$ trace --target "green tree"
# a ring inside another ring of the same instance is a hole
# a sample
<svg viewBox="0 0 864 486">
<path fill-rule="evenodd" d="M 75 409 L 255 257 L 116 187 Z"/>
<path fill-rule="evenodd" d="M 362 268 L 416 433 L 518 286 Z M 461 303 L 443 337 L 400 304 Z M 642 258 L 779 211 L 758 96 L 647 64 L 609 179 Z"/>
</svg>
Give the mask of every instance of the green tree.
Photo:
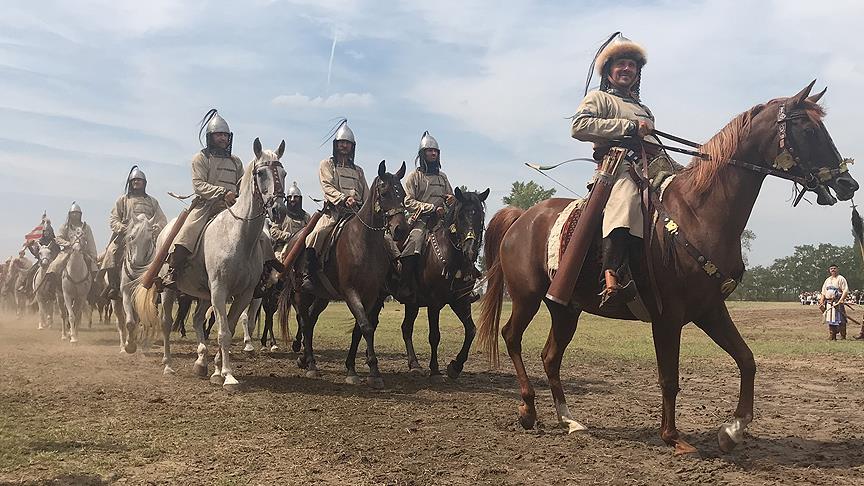
<svg viewBox="0 0 864 486">
<path fill-rule="evenodd" d="M 755 239 L 756 235 L 753 231 L 749 229 L 745 229 L 741 236 L 742 259 L 746 269 L 749 265 L 748 255 L 752 248 L 752 243 Z"/>
<path fill-rule="evenodd" d="M 512 186 L 510 194 L 503 197 L 503 203 L 509 205 L 515 206 L 523 209 L 527 209 L 541 201 L 552 197 L 556 192 L 555 188 L 546 189 L 533 181 L 524 182 L 520 181 L 515 181 Z"/>
</svg>

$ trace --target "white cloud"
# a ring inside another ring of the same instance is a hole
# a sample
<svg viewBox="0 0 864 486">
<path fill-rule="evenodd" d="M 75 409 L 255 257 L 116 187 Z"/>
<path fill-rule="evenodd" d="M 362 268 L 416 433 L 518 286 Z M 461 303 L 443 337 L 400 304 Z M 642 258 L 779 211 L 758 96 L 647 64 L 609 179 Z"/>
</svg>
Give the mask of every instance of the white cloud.
<svg viewBox="0 0 864 486">
<path fill-rule="evenodd" d="M 311 97 L 298 93 L 288 95 L 279 95 L 272 100 L 272 104 L 294 108 L 365 108 L 374 104 L 374 97 L 368 93 L 335 93 L 325 98 L 320 96 L 315 97 Z"/>
</svg>

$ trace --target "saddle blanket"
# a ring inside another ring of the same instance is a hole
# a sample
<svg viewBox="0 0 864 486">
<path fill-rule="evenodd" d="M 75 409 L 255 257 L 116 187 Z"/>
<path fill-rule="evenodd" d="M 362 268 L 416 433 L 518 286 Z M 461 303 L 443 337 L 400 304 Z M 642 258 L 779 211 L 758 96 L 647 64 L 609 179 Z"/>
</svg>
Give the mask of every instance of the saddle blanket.
<svg viewBox="0 0 864 486">
<path fill-rule="evenodd" d="M 547 242 L 547 271 L 550 278 L 559 267 L 560 259 L 561 255 L 572 237 L 574 231 L 579 217 L 586 203 L 587 199 L 575 199 L 562 210 L 552 227 Z"/>
</svg>

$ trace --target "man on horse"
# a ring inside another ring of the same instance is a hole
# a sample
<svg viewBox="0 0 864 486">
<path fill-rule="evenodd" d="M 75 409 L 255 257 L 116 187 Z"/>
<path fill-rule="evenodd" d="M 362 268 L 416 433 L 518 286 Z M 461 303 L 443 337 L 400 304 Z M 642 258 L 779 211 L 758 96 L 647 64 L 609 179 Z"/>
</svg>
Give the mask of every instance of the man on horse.
<svg viewBox="0 0 864 486">
<path fill-rule="evenodd" d="M 302 282 L 302 291 L 311 292 L 315 287 L 315 280 L 319 265 L 319 257 L 322 256 L 333 229 L 339 221 L 347 215 L 355 212 L 361 207 L 369 189 L 362 169 L 355 164 L 356 141 L 353 132 L 347 124 L 347 120 L 342 120 L 334 136 L 333 143 L 332 156 L 321 160 L 319 170 L 319 180 L 326 200 L 322 215 L 313 229 L 307 237 Z"/>
<path fill-rule="evenodd" d="M 622 147 L 626 154 L 613 177 L 614 183 L 604 210 L 602 226 L 602 262 L 605 280 L 604 301 L 623 288 L 619 281 L 619 274 L 628 261 L 629 253 L 639 254 L 635 250 L 641 247 L 644 228 L 636 164 L 641 154 L 641 140 L 659 143 L 651 134 L 654 128 L 654 115 L 640 100 L 641 73 L 646 61 L 645 50 L 639 45 L 623 37 L 618 33 L 602 47 L 593 64 L 601 78 L 599 89 L 587 93 L 572 121 L 571 136 L 580 141 L 594 142 L 594 159 L 600 162 L 606 157 L 622 156 L 612 148 Z M 661 161 L 672 170 L 673 162 L 661 151 L 650 150 L 649 167 L 655 165 L 655 160 Z"/>
<path fill-rule="evenodd" d="M 43 218 L 41 223 L 42 233 L 38 239 L 27 241 L 26 247 L 36 259 L 35 263 L 31 266 L 21 283 L 21 286 L 27 285 L 26 282 L 32 282 L 39 267 L 39 253 L 41 246 L 48 246 L 51 250 L 51 254 L 52 258 L 59 254 L 60 248 L 55 239 L 55 235 L 49 219 L 43 213 Z M 23 288 L 18 289 L 23 291 Z"/>
<path fill-rule="evenodd" d="M 846 339 L 846 332 L 847 322 L 845 306 L 845 301 L 849 291 L 846 279 L 840 274 L 837 265 L 832 264 L 829 268 L 829 275 L 824 282 L 819 298 L 819 308 L 824 314 L 825 321 L 828 326 L 829 333 L 828 340 L 836 340 L 838 331 L 842 339 Z"/>
<path fill-rule="evenodd" d="M 226 120 L 215 109 L 211 109 L 204 117 L 199 135 L 205 130 L 206 146 L 193 156 L 191 163 L 192 173 L 192 182 L 197 203 L 190 212 L 183 226 L 175 238 L 173 252 L 168 256 L 169 270 L 163 281 L 163 286 L 172 287 L 180 273 L 185 266 L 190 255 L 194 253 L 200 237 L 208 222 L 220 212 L 235 203 L 239 190 L 239 182 L 245 170 L 239 157 L 232 154 L 233 135 Z"/>
<path fill-rule="evenodd" d="M 147 178 L 143 171 L 136 166 L 132 167 L 128 175 L 125 188 L 127 192 L 117 199 L 109 217 L 109 225 L 112 231 L 112 237 L 106 249 L 101 268 L 106 272 L 109 284 L 105 291 L 105 297 L 112 299 L 119 299 L 120 275 L 120 264 L 123 252 L 126 230 L 139 215 L 144 215 L 148 220 L 153 219 L 153 234 L 157 234 L 167 223 L 167 220 L 157 200 L 146 193 Z"/>
<path fill-rule="evenodd" d="M 451 206 L 455 200 L 452 187 L 445 173 L 441 171 L 440 149 L 436 139 L 425 130 L 421 138 L 416 158 L 418 167 L 408 175 L 403 184 L 406 193 L 405 205 L 410 214 L 409 222 L 413 225 L 400 256 L 401 264 L 401 289 L 404 293 L 399 297 L 403 302 L 415 300 L 417 291 L 417 268 L 428 234 L 430 219 L 443 217 L 447 206 Z"/>
<path fill-rule="evenodd" d="M 77 240 L 81 247 L 81 251 L 84 255 L 91 272 L 98 272 L 96 246 L 91 227 L 82 219 L 82 208 L 74 201 L 68 213 L 66 222 L 61 226 L 55 238 L 61 249 L 61 253 L 54 260 L 49 267 L 47 274 L 54 274 L 62 271 L 65 266 L 71 251 L 71 245 Z"/>
<path fill-rule="evenodd" d="M 302 192 L 295 181 L 289 188 L 286 194 L 287 204 L 287 214 L 282 224 L 270 226 L 269 233 L 273 241 L 273 246 L 280 249 L 286 245 L 289 240 L 306 226 L 310 219 L 310 215 L 302 208 Z"/>
</svg>

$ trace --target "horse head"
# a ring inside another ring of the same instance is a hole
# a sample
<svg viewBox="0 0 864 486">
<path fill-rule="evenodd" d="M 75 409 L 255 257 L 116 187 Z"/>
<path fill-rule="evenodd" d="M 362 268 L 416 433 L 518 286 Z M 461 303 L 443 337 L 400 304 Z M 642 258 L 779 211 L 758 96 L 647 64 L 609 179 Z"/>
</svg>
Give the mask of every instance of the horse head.
<svg viewBox="0 0 864 486">
<path fill-rule="evenodd" d="M 51 263 L 52 259 L 52 251 L 49 245 L 41 245 L 38 253 L 39 265 L 43 267 L 47 267 Z"/>
<path fill-rule="evenodd" d="M 850 200 L 860 186 L 848 172 L 848 166 L 852 161 L 841 156 L 822 120 L 826 112 L 818 103 L 828 88 L 814 95 L 810 94 L 816 79 L 798 93 L 793 96 L 769 102 L 762 116 L 756 115 L 753 120 L 754 131 L 760 129 L 774 131 L 774 143 L 762 152 L 767 160 L 774 160 L 773 167 L 805 179 L 804 188 L 817 194 L 817 202 L 821 205 L 833 205 L 839 200 Z M 834 191 L 836 198 L 831 193 L 829 189 Z M 763 123 L 758 124 L 757 119 Z"/>
<path fill-rule="evenodd" d="M 138 214 L 136 218 L 132 220 L 130 225 L 127 229 L 125 236 L 125 243 L 127 258 L 130 262 L 138 266 L 149 263 L 155 248 L 155 239 L 158 235 L 153 231 L 154 227 L 155 217 L 149 218 L 142 214 Z"/>
<path fill-rule="evenodd" d="M 404 177 L 406 170 L 405 161 L 395 174 L 387 173 L 385 161 L 383 159 L 379 164 L 377 177 L 373 182 L 372 194 L 375 214 L 383 214 L 388 230 L 395 240 L 400 241 L 408 234 L 409 227 L 405 213 L 404 201 L 405 192 L 400 180 Z"/>
<path fill-rule="evenodd" d="M 485 201 L 490 192 L 489 188 L 482 192 L 463 191 L 457 186 L 454 191 L 456 203 L 447 220 L 451 240 L 456 248 L 461 250 L 464 257 L 472 263 L 477 259 L 482 243 L 485 215 Z"/>
<path fill-rule="evenodd" d="M 283 221 L 287 213 L 287 208 L 284 181 L 286 173 L 280 161 L 285 149 L 284 139 L 276 150 L 263 150 L 260 140 L 256 138 L 253 143 L 253 151 L 256 158 L 253 164 L 253 184 L 255 196 L 259 197 L 269 219 L 278 224 Z"/>
</svg>

